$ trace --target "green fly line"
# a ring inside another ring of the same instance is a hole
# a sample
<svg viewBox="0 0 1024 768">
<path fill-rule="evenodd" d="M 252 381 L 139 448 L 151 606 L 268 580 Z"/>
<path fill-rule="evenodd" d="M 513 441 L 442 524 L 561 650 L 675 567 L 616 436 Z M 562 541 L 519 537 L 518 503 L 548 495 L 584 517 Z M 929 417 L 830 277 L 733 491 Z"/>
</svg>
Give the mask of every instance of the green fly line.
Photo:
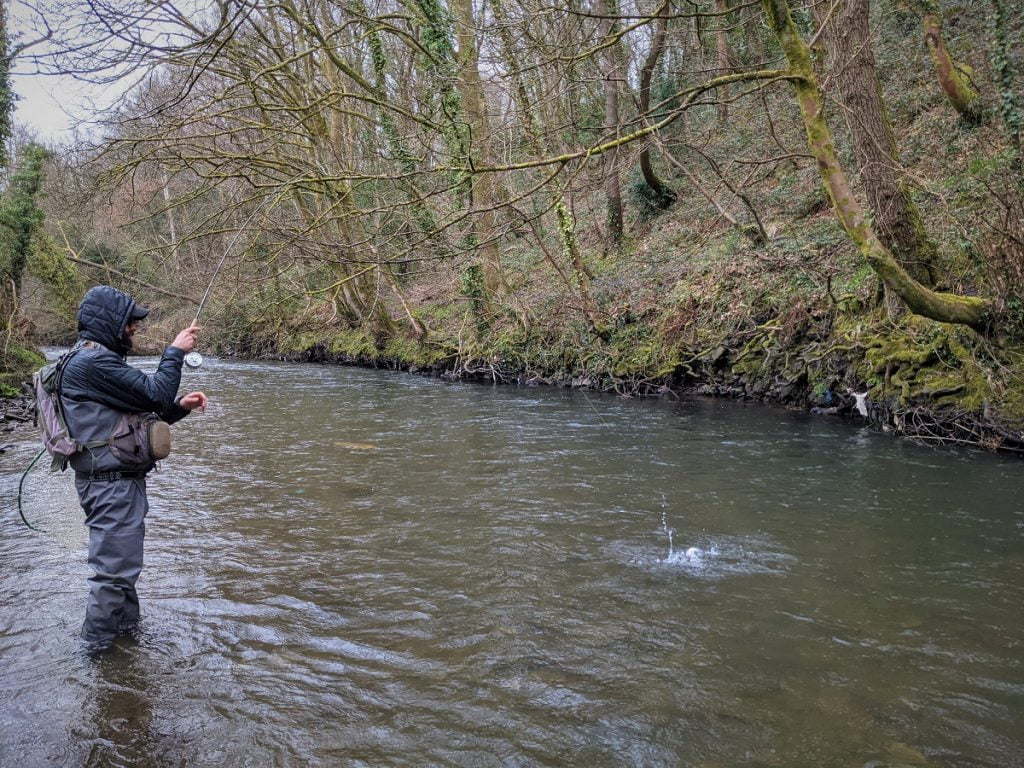
<svg viewBox="0 0 1024 768">
<path fill-rule="evenodd" d="M 26 477 L 38 461 L 46 451 L 44 447 L 37 453 L 21 476 L 18 485 L 17 504 L 19 515 L 26 526 L 30 529 L 39 532 L 46 533 L 46 531 L 31 524 L 24 513 L 23 504 L 23 490 Z"/>
</svg>

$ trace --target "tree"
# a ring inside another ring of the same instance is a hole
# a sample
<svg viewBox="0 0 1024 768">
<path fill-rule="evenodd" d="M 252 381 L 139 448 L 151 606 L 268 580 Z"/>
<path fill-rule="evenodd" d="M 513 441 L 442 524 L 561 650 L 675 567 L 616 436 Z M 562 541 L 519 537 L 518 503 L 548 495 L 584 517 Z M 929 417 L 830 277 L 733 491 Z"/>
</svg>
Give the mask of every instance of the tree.
<svg viewBox="0 0 1024 768">
<path fill-rule="evenodd" d="M 8 38 L 6 14 L 6 3 L 0 2 L 0 169 L 6 170 L 9 161 L 8 146 L 12 136 L 12 116 L 14 108 L 14 96 L 10 80 L 10 73 L 13 56 L 12 57 L 10 42 Z"/>
<path fill-rule="evenodd" d="M 466 160 L 470 168 L 491 165 L 490 138 L 492 134 L 485 105 L 486 101 L 479 66 L 476 23 L 474 19 L 472 0 L 454 0 L 457 27 L 459 80 L 469 133 L 466 143 L 467 156 Z M 504 281 L 501 271 L 500 253 L 497 238 L 496 210 L 498 203 L 495 174 L 484 173 L 472 175 L 470 203 L 475 212 L 475 220 L 472 226 L 472 241 L 481 254 L 485 302 L 500 292 Z"/>
<path fill-rule="evenodd" d="M 23 276 L 30 259 L 35 239 L 40 235 L 44 216 L 37 203 L 43 179 L 43 166 L 47 156 L 47 151 L 37 144 L 30 144 L 22 151 L 18 168 L 12 176 L 0 202 L 0 317 L 3 323 L 3 344 L 0 350 L 0 369 L 17 373 L 27 362 L 30 366 L 37 361 L 32 356 L 26 357 L 21 348 L 21 339 L 18 331 L 19 305 Z"/>
<path fill-rule="evenodd" d="M 620 119 L 619 94 L 625 79 L 625 72 L 618 44 L 618 32 L 616 22 L 618 11 L 618 0 L 602 0 L 600 7 L 604 20 L 602 41 L 604 65 L 602 74 L 605 100 L 604 129 L 609 140 L 613 141 L 620 136 Z M 617 145 L 611 147 L 604 155 L 605 170 L 606 222 L 610 239 L 615 246 L 621 242 L 624 231 L 624 217 L 618 159 L 619 149 Z"/>
<path fill-rule="evenodd" d="M 1008 141 L 1015 154 L 1018 167 L 1024 162 L 1024 152 L 1022 152 L 1022 132 L 1024 132 L 1024 112 L 1021 107 L 1018 90 L 1015 86 L 1016 73 L 1013 64 L 1013 55 L 1010 40 L 1010 28 L 1008 9 L 1006 0 L 992 0 L 994 14 L 993 25 L 994 48 L 993 53 L 993 65 L 1000 94 L 999 110 Z"/>
<path fill-rule="evenodd" d="M 640 115 L 649 120 L 651 86 L 653 75 L 664 49 L 668 20 L 669 0 L 662 0 L 658 10 L 650 49 L 640 71 L 639 103 Z M 640 154 L 640 167 L 642 176 L 652 192 L 655 206 L 662 209 L 669 207 L 678 195 L 657 176 L 652 166 L 650 156 L 650 142 L 645 142 Z"/>
<path fill-rule="evenodd" d="M 983 117 L 983 109 L 979 95 L 971 82 L 971 68 L 954 60 L 946 44 L 939 10 L 935 0 L 916 0 L 915 4 L 922 15 L 922 22 L 925 38 L 940 86 L 954 109 L 968 122 L 977 122 Z"/>
<path fill-rule="evenodd" d="M 825 106 L 806 42 L 802 39 L 791 15 L 788 0 L 762 0 L 762 7 L 769 27 L 776 37 L 790 67 L 787 77 L 793 86 L 807 136 L 808 146 L 817 163 L 820 175 L 839 221 L 848 235 L 887 287 L 903 299 L 913 312 L 941 322 L 964 324 L 981 332 L 990 322 L 991 302 L 983 298 L 935 292 L 914 279 L 881 241 L 852 193 L 848 180 L 839 162 L 829 126 L 825 118 Z"/>
<path fill-rule="evenodd" d="M 881 86 L 877 74 L 869 26 L 870 0 L 846 0 L 826 23 L 825 38 L 831 62 L 830 71 L 837 84 L 845 118 L 851 134 L 859 175 L 880 240 L 917 280 L 928 286 L 934 285 L 935 248 L 928 238 L 905 177 L 900 167 L 894 134 L 882 98 Z"/>
<path fill-rule="evenodd" d="M 716 36 L 717 65 L 719 74 L 727 74 L 731 69 L 730 56 L 728 40 L 728 0 L 715 0 L 715 10 L 717 26 Z M 724 123 L 728 120 L 728 92 L 727 87 L 722 89 L 722 97 L 719 107 L 719 120 Z"/>
</svg>

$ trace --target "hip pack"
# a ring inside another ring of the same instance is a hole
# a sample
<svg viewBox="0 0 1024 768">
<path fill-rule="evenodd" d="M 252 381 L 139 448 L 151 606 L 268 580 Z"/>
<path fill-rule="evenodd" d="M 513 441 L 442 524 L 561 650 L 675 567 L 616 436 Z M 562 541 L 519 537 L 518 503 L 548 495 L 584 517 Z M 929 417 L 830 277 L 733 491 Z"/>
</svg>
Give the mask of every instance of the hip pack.
<svg viewBox="0 0 1024 768">
<path fill-rule="evenodd" d="M 131 465 L 147 466 L 168 456 L 171 450 L 170 426 L 152 413 L 125 413 L 120 416 L 107 443 L 112 453 L 120 462 Z"/>
</svg>

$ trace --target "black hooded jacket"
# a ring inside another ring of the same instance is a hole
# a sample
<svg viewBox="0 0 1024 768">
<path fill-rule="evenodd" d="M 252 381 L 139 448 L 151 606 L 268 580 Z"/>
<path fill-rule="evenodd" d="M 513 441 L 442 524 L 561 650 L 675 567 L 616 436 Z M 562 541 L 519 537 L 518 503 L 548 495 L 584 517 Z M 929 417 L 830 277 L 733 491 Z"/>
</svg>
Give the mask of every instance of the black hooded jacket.
<svg viewBox="0 0 1024 768">
<path fill-rule="evenodd" d="M 79 340 L 63 372 L 60 391 L 69 431 L 79 444 L 101 442 L 109 439 L 122 413 L 154 413 L 169 424 L 179 420 L 189 413 L 178 405 L 176 397 L 185 352 L 170 345 L 165 349 L 156 372 L 148 375 L 128 365 L 124 359 L 132 343 L 124 332 L 136 304 L 129 296 L 109 286 L 97 286 L 87 292 L 79 308 L 78 317 Z M 123 465 L 105 446 L 81 451 L 71 458 L 71 466 L 78 472 L 91 472 L 121 470 L 139 470 L 138 466 Z"/>
</svg>

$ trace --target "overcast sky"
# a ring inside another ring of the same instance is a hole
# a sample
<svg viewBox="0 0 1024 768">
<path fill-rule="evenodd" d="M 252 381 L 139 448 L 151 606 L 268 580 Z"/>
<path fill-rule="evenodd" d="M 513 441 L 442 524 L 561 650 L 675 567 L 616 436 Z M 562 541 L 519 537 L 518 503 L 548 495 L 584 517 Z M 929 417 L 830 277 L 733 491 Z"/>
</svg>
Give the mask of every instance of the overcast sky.
<svg viewBox="0 0 1024 768">
<path fill-rule="evenodd" d="M 26 126 L 44 141 L 57 141 L 70 138 L 73 127 L 81 120 L 89 118 L 93 101 L 104 99 L 104 90 L 71 78 L 32 74 L 33 66 L 21 60 L 15 59 L 11 80 L 14 91 L 18 97 L 15 107 L 14 119 L 16 123 Z M 16 1 L 8 4 L 8 21 L 10 36 L 16 41 L 37 40 L 39 36 L 38 28 L 32 29 L 32 15 L 31 4 Z"/>
<path fill-rule="evenodd" d="M 58 104 L 66 104 L 71 100 L 69 84 L 52 77 L 19 75 L 15 73 L 13 84 L 15 92 L 18 96 L 14 117 L 16 122 L 25 125 L 42 140 L 58 140 L 66 137 L 72 121 Z"/>
</svg>

